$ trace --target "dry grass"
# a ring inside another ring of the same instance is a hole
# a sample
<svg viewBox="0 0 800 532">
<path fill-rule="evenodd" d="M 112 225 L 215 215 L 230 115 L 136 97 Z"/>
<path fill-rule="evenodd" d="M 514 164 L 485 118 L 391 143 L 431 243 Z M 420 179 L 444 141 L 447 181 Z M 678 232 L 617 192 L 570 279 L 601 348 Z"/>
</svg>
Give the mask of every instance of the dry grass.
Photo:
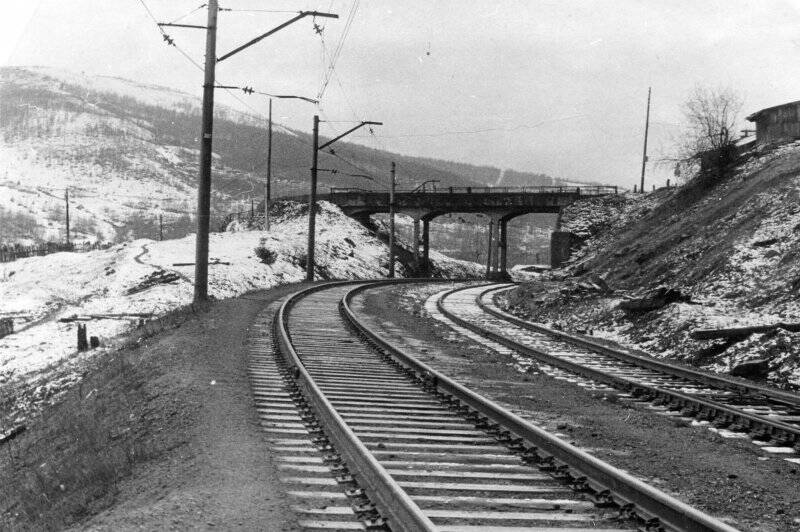
<svg viewBox="0 0 800 532">
<path fill-rule="evenodd" d="M 136 351 L 123 351 L 104 359 L 103 365 L 90 373 L 81 385 L 70 390 L 59 404 L 47 409 L 20 438 L 6 445 L 0 454 L 0 530 L 57 530 L 76 522 L 113 503 L 118 482 L 129 474 L 135 464 L 157 457 L 176 444 L 154 436 L 163 420 L 159 406 L 163 401 L 153 404 L 155 397 L 147 392 L 146 382 L 151 376 L 148 364 L 142 364 Z"/>
</svg>

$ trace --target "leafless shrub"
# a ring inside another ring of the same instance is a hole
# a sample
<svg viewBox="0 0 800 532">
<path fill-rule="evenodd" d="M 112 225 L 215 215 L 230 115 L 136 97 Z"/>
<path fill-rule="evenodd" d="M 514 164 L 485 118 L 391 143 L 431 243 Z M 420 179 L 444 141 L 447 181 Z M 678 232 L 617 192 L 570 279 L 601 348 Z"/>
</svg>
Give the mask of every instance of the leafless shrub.
<svg viewBox="0 0 800 532">
<path fill-rule="evenodd" d="M 725 168 L 735 159 L 736 128 L 742 104 L 742 98 L 730 88 L 712 88 L 697 86 L 692 91 L 683 106 L 683 112 L 686 123 L 686 130 L 680 142 L 678 163 L 691 166 L 699 163 L 701 180 L 707 185 L 725 176 Z"/>
</svg>

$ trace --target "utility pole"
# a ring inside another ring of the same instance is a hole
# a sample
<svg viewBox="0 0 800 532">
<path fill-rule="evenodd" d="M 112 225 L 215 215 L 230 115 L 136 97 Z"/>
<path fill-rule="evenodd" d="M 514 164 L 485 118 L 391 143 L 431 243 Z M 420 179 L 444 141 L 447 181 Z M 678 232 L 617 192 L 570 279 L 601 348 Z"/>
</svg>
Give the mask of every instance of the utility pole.
<svg viewBox="0 0 800 532">
<path fill-rule="evenodd" d="M 69 203 L 69 194 L 68 189 L 65 189 L 66 216 L 66 243 L 68 247 L 70 244 L 70 226 Z"/>
<path fill-rule="evenodd" d="M 649 126 L 650 103 L 651 99 L 651 87 L 649 87 L 648 90 L 647 108 L 646 115 L 646 120 L 644 138 L 642 165 L 641 175 L 640 190 L 641 193 L 644 193 L 644 187 L 645 171 L 647 159 L 647 149 Z"/>
<path fill-rule="evenodd" d="M 208 7 L 202 113 L 200 167 L 197 212 L 197 223 L 194 298 L 195 303 L 204 302 L 208 297 L 208 263 L 209 241 L 210 204 L 212 147 L 213 115 L 213 109 L 216 57 L 216 32 L 218 9 L 218 0 L 209 0 Z"/>
<path fill-rule="evenodd" d="M 271 198 L 271 173 L 272 151 L 272 129 L 273 125 L 272 120 L 272 97 L 269 101 L 268 137 L 267 152 L 267 165 L 266 174 L 265 197 L 264 215 L 265 219 L 265 230 L 270 231 L 269 210 L 269 205 Z"/>
<path fill-rule="evenodd" d="M 319 151 L 331 145 L 342 138 L 360 128 L 367 125 L 383 125 L 383 122 L 367 121 L 363 121 L 343 133 L 323 144 L 319 146 L 319 116 L 314 114 L 313 127 L 313 149 L 311 173 L 311 179 L 308 210 L 309 208 L 309 221 L 307 251 L 306 276 L 307 281 L 314 281 L 315 251 L 315 224 L 316 212 L 315 212 L 317 192 L 318 156 Z"/>
<path fill-rule="evenodd" d="M 216 39 L 217 17 L 219 9 L 217 0 L 209 0 L 208 5 L 205 64 L 204 73 L 201 143 L 197 217 L 198 221 L 196 244 L 194 301 L 199 303 L 208 299 L 208 247 L 210 212 L 211 171 L 213 116 L 213 104 L 215 81 L 215 67 L 217 63 L 227 59 L 282 29 L 308 16 L 328 18 L 338 18 L 338 15 L 313 11 L 301 11 L 296 16 L 227 53 L 218 58 L 216 56 Z M 192 25 L 168 23 L 160 23 L 159 26 L 197 27 Z"/>
<path fill-rule="evenodd" d="M 395 240 L 395 200 L 396 178 L 396 165 L 394 161 L 391 162 L 391 180 L 389 200 L 389 267 L 388 278 L 395 278 L 395 254 L 394 250 Z"/>
<path fill-rule="evenodd" d="M 308 208 L 309 212 L 308 240 L 307 247 L 306 280 L 313 281 L 315 260 L 314 256 L 315 246 L 315 213 L 317 189 L 319 128 L 319 116 L 314 114 L 313 121 L 313 148 L 310 191 Z"/>
<path fill-rule="evenodd" d="M 159 241 L 163 241 L 163 214 L 159 214 Z"/>
</svg>

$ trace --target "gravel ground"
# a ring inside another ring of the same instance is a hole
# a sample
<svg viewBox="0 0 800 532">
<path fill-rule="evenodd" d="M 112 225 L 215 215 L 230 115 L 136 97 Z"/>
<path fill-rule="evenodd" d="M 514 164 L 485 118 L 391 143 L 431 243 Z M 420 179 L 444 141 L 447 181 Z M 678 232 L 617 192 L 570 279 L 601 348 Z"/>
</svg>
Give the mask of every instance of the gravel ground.
<svg viewBox="0 0 800 532">
<path fill-rule="evenodd" d="M 765 457 L 751 442 L 723 438 L 705 429 L 692 427 L 683 422 L 617 402 L 612 398 L 539 374 L 523 374 L 516 370 L 510 355 L 500 355 L 458 335 L 445 325 L 429 319 L 423 307 L 427 296 L 444 289 L 446 285 L 423 287 L 396 287 L 390 290 L 370 292 L 358 300 L 358 309 L 396 340 L 406 342 L 422 360 L 480 393 L 491 398 L 615 466 L 629 472 L 678 498 L 744 530 L 763 532 L 800 530 L 800 467 L 777 457 Z"/>
</svg>

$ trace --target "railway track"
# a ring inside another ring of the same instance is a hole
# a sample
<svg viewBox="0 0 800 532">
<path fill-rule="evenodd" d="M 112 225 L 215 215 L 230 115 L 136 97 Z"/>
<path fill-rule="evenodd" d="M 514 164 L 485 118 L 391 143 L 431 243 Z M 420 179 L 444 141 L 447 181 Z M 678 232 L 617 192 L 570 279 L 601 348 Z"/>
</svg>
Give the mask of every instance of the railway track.
<svg viewBox="0 0 800 532">
<path fill-rule="evenodd" d="M 339 454 L 335 475 L 363 491 L 370 503 L 355 509 L 345 499 L 304 511 L 322 516 L 355 514 L 375 507 L 367 528 L 401 531 L 485 531 L 489 532 L 623 530 L 654 531 L 693 530 L 732 531 L 731 527 L 594 458 L 458 384 L 418 361 L 410 354 L 390 344 L 356 317 L 350 308 L 350 300 L 357 292 L 382 286 L 380 282 L 323 284 L 297 293 L 283 303 L 274 320 L 274 338 L 283 359 L 283 375 L 291 375 L 294 387 L 315 419 L 304 423 L 324 435 L 314 440 Z M 336 522 L 327 522 L 323 528 L 336 528 Z"/>
<path fill-rule="evenodd" d="M 500 310 L 493 302 L 493 295 L 510 288 L 508 284 L 500 285 L 455 288 L 438 295 L 436 305 L 439 312 L 454 323 L 503 346 L 560 370 L 589 379 L 596 384 L 613 387 L 622 392 L 622 398 L 644 403 L 670 413 L 692 418 L 699 424 L 706 424 L 725 435 L 732 437 L 747 434 L 767 452 L 784 454 L 789 461 L 800 462 L 800 396 L 779 390 L 713 375 L 675 364 L 649 358 L 621 349 L 613 348 L 586 337 L 571 334 L 526 321 Z"/>
</svg>

